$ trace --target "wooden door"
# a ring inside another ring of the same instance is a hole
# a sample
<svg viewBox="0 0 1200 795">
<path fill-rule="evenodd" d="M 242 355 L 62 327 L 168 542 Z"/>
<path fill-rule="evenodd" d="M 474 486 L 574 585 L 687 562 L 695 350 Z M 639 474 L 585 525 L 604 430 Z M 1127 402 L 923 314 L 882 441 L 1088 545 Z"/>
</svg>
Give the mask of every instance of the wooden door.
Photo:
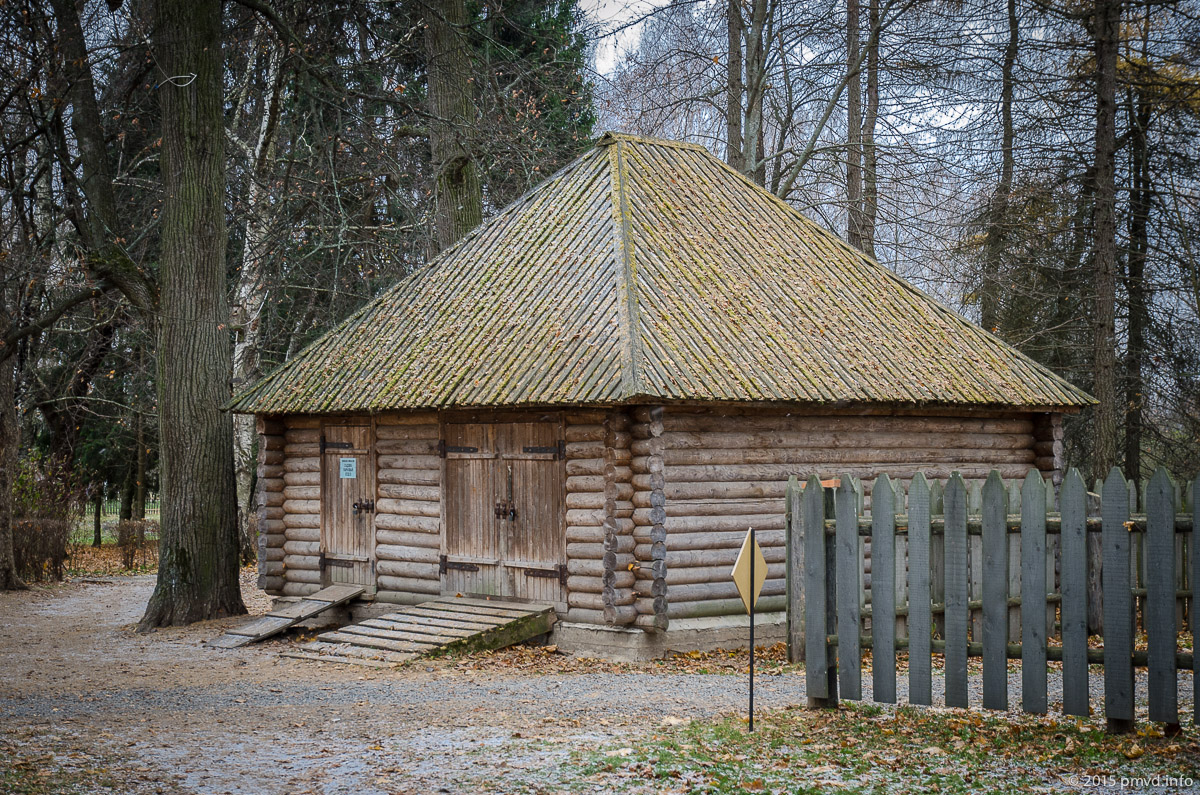
<svg viewBox="0 0 1200 795">
<path fill-rule="evenodd" d="M 327 425 L 323 428 L 322 473 L 322 520 L 321 543 L 323 585 L 342 584 L 361 585 L 374 592 L 374 521 L 375 475 L 371 450 L 372 430 L 369 425 Z"/>
<path fill-rule="evenodd" d="M 493 429 L 490 424 L 448 423 L 444 426 L 445 484 L 444 496 L 445 522 L 441 567 L 443 592 L 506 596 L 511 593 L 501 565 L 502 550 L 495 507 L 496 495 Z"/>
<path fill-rule="evenodd" d="M 505 596 L 558 604 L 565 604 L 565 464 L 562 458 L 562 422 L 448 422 L 443 425 L 445 450 L 445 522 L 442 567 L 443 592 Z"/>
<path fill-rule="evenodd" d="M 500 474 L 505 484 L 505 498 L 511 507 L 500 527 L 504 537 L 504 560 L 514 596 L 534 601 L 554 603 L 565 602 L 565 464 L 562 460 L 562 429 L 559 422 L 522 422 L 496 425 L 496 432 Z"/>
</svg>

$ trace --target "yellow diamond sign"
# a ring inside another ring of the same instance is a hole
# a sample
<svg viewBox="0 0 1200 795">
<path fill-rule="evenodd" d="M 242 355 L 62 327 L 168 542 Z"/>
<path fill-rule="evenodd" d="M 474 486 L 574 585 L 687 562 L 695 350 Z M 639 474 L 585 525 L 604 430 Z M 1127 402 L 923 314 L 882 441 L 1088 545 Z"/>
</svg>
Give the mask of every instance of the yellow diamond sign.
<svg viewBox="0 0 1200 795">
<path fill-rule="evenodd" d="M 767 564 L 752 529 L 748 531 L 731 573 L 733 579 L 748 613 L 757 602 L 767 574 Z"/>
</svg>

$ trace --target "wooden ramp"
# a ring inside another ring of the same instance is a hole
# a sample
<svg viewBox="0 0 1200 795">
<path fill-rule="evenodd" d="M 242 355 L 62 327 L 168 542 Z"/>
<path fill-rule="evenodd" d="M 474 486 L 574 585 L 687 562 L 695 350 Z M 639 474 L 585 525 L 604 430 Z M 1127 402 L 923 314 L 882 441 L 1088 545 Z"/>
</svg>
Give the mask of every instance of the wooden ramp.
<svg viewBox="0 0 1200 795">
<path fill-rule="evenodd" d="M 235 648 L 264 639 L 361 595 L 365 590 L 362 586 L 334 585 L 325 588 L 299 601 L 275 610 L 245 625 L 227 631 L 225 635 L 208 642 L 209 646 L 220 648 Z"/>
<path fill-rule="evenodd" d="M 490 650 L 513 645 L 549 632 L 556 618 L 552 605 L 516 603 L 457 597 L 446 597 L 409 607 L 333 631 L 320 634 L 315 642 L 284 652 L 284 656 L 313 660 L 382 666 L 392 666 L 433 652 Z"/>
</svg>

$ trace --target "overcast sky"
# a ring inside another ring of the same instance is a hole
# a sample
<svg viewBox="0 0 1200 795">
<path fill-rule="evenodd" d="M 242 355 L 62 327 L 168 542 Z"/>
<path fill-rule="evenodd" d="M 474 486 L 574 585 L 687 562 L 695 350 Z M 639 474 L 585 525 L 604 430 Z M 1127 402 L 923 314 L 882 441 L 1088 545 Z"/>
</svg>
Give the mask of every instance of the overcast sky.
<svg viewBox="0 0 1200 795">
<path fill-rule="evenodd" d="M 634 25 L 618 32 L 612 33 L 657 7 L 665 5 L 668 0 L 580 0 L 580 6 L 592 22 L 596 24 L 600 35 L 596 43 L 596 70 L 602 74 L 609 74 L 617 63 L 620 53 L 637 42 L 640 25 Z"/>
</svg>

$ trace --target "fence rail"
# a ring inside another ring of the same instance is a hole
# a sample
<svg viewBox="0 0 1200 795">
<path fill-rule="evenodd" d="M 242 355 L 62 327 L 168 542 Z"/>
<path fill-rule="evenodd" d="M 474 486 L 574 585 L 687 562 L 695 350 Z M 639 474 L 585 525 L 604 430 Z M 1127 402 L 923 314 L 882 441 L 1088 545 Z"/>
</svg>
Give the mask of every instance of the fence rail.
<svg viewBox="0 0 1200 795">
<path fill-rule="evenodd" d="M 944 655 L 946 706 L 968 707 L 967 658 L 982 657 L 982 705 L 991 709 L 1008 709 L 1008 659 L 1021 659 L 1021 709 L 1033 713 L 1047 713 L 1047 660 L 1062 661 L 1064 714 L 1087 716 L 1090 712 L 1088 664 L 1104 665 L 1104 713 L 1111 731 L 1128 731 L 1134 723 L 1134 667 L 1148 667 L 1149 720 L 1178 725 L 1177 669 L 1189 669 L 1200 680 L 1200 656 L 1179 649 L 1180 631 L 1194 628 L 1200 561 L 1194 547 L 1200 479 L 1181 491 L 1162 468 L 1142 488 L 1143 514 L 1131 513 L 1139 491 L 1116 469 L 1090 495 L 1077 470 L 1069 471 L 1059 493 L 1034 470 L 1019 484 L 1005 484 L 996 470 L 982 483 L 968 485 L 956 474 L 944 485 L 918 474 L 907 488 L 883 474 L 872 484 L 867 512 L 865 484 L 846 476 L 827 489 L 817 476 L 789 483 L 787 506 L 789 655 L 806 661 L 807 692 L 815 705 L 834 704 L 839 697 L 861 700 L 862 649 L 872 650 L 872 700 L 891 704 L 897 700 L 897 652 L 907 650 L 910 703 L 932 704 L 932 655 Z M 1103 649 L 1089 648 L 1089 632 L 1103 636 Z M 1144 650 L 1137 647 L 1139 626 L 1144 632 Z M 1200 700 L 1192 718 L 1200 725 Z"/>
</svg>

